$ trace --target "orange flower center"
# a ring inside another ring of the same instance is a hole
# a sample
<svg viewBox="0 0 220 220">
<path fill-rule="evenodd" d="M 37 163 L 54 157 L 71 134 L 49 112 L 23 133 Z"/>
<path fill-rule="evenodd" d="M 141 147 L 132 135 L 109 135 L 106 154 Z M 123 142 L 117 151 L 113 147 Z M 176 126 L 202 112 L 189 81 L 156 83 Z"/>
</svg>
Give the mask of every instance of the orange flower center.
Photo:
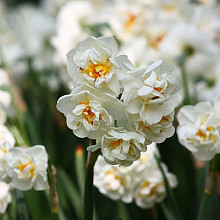
<svg viewBox="0 0 220 220">
<path fill-rule="evenodd" d="M 111 142 L 110 145 L 112 148 L 116 149 L 123 141 L 124 140 L 120 139 L 119 140 Z"/>
<path fill-rule="evenodd" d="M 99 78 L 104 77 L 109 74 L 112 69 L 112 65 L 110 61 L 108 59 L 107 61 L 103 63 L 99 63 L 95 64 L 93 62 L 89 61 L 89 63 L 86 69 L 81 69 L 81 73 L 86 74 L 90 77 L 95 79 L 95 80 Z"/>
</svg>

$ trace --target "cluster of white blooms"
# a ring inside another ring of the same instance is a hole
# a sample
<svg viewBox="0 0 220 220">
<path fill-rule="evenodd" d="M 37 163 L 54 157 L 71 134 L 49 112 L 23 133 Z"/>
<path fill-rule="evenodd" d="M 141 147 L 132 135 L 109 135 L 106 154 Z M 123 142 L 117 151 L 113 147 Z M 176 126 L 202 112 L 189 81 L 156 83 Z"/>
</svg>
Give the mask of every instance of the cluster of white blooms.
<svg viewBox="0 0 220 220">
<path fill-rule="evenodd" d="M 198 0 L 196 5 L 193 1 L 183 0 L 176 1 L 172 0 L 125 1 L 109 1 L 109 5 L 105 0 L 85 1 L 81 2 L 76 0 L 67 3 L 57 11 L 56 35 L 53 37 L 52 42 L 56 50 L 55 58 L 55 63 L 61 63 L 63 66 L 65 59 L 65 55 L 76 43 L 80 39 L 90 35 L 99 36 L 104 36 L 113 35 L 120 41 L 120 52 L 128 55 L 132 62 L 137 67 L 143 67 L 152 63 L 152 60 L 158 60 L 166 58 L 178 71 L 179 69 L 177 59 L 184 54 L 188 56 L 185 61 L 185 66 L 188 76 L 189 84 L 196 84 L 190 91 L 192 95 L 197 96 L 201 100 L 210 100 L 215 92 L 219 90 L 220 86 L 220 80 L 219 75 L 220 67 L 220 63 L 218 58 L 220 50 L 220 25 L 219 21 L 220 17 L 220 8 L 217 1 Z M 201 87 L 207 91 L 206 95 L 201 94 Z"/>
<path fill-rule="evenodd" d="M 66 117 L 68 126 L 73 132 L 77 136 L 82 138 L 86 137 L 96 140 L 96 145 L 88 147 L 88 150 L 94 151 L 100 148 L 105 159 L 110 164 L 118 164 L 128 166 L 140 158 L 141 152 L 146 151 L 146 145 L 153 141 L 159 143 L 163 142 L 167 138 L 172 136 L 174 132 L 174 128 L 172 125 L 174 110 L 178 103 L 177 93 L 179 89 L 179 85 L 171 73 L 171 69 L 165 65 L 160 61 L 154 63 L 147 68 L 135 70 L 132 64 L 125 55 L 118 55 L 118 47 L 114 37 L 89 37 L 78 43 L 67 55 L 67 68 L 73 84 L 74 88 L 71 93 L 60 98 L 57 103 L 57 107 Z"/>
<path fill-rule="evenodd" d="M 203 161 L 211 160 L 217 153 L 220 153 L 220 116 L 219 112 L 220 104 L 220 95 L 214 99 L 214 106 L 211 105 L 210 102 L 201 102 L 194 106 L 185 106 L 181 108 L 177 116 L 179 124 L 177 131 L 178 137 L 181 144 L 193 153 L 196 158 Z"/>
<path fill-rule="evenodd" d="M 126 203 L 130 203 L 133 199 L 138 206 L 145 209 L 148 208 L 152 208 L 156 202 L 160 202 L 165 198 L 166 194 L 165 184 L 161 173 L 157 165 L 156 159 L 154 157 L 155 153 L 159 158 L 159 153 L 154 142 L 148 146 L 148 152 L 142 153 L 140 159 L 136 161 L 129 167 L 121 167 L 107 164 L 102 156 L 99 156 L 94 168 L 94 184 L 99 190 L 103 194 L 114 200 L 121 200 Z M 165 164 L 161 163 L 170 187 L 176 187 L 177 183 L 176 175 L 168 172 Z"/>
<path fill-rule="evenodd" d="M 0 25 L 1 37 L 0 35 L 1 48 L 0 61 L 0 65 L 5 65 L 15 74 L 24 74 L 28 69 L 27 57 L 31 59 L 33 66 L 37 71 L 46 69 L 50 68 L 53 60 L 51 57 L 53 57 L 52 53 L 53 51 L 50 45 L 50 39 L 55 29 L 54 19 L 41 8 L 31 4 L 22 4 L 18 6 L 11 8 L 5 7 L 3 0 L 0 3 L 0 18 L 2 21 Z"/>
</svg>

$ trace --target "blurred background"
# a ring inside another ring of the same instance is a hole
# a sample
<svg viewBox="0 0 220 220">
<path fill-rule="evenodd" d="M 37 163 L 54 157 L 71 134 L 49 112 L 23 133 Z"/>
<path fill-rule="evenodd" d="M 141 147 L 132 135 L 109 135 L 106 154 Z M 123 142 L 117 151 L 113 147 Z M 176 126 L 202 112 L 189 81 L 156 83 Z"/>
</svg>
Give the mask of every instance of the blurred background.
<svg viewBox="0 0 220 220">
<path fill-rule="evenodd" d="M 220 9 L 218 1 L 210 0 L 191 1 L 187 0 L 134 0 L 122 1 L 94 0 L 88 1 L 52 0 L 0 0 L 0 68 L 6 70 L 11 80 L 13 93 L 17 107 L 21 115 L 27 135 L 28 142 L 31 146 L 37 144 L 43 144 L 46 148 L 51 162 L 57 168 L 58 176 L 57 186 L 60 202 L 61 219 L 82 219 L 82 196 L 84 176 L 84 166 L 87 153 L 85 148 L 90 144 L 87 140 L 78 138 L 67 128 L 65 118 L 56 108 L 57 99 L 71 91 L 72 85 L 66 69 L 66 53 L 87 36 L 115 36 L 119 46 L 119 54 L 127 54 L 137 69 L 146 66 L 157 60 L 162 59 L 173 67 L 173 71 L 181 84 L 182 82 L 179 59 L 183 54 L 187 54 L 187 59 L 184 64 L 189 88 L 189 93 L 192 104 L 206 100 L 212 100 L 220 91 Z M 179 184 L 174 191 L 184 219 L 195 220 L 204 185 L 204 175 L 207 169 L 204 163 L 199 163 L 193 159 L 190 153 L 180 145 L 175 134 L 172 138 L 167 139 L 164 143 L 158 145 L 162 160 L 177 177 Z M 166 219 L 160 205 L 156 205 L 154 209 L 143 210 L 134 204 L 124 204 L 120 201 L 113 201 L 101 194 L 95 188 L 95 219 L 99 220 L 128 219 Z M 51 219 L 50 204 L 47 193 L 33 191 L 29 191 L 24 193 L 30 219 L 39 220 Z M 211 202 L 207 219 L 220 219 L 220 212 L 218 204 L 219 197 L 216 193 Z M 10 116 L 9 125 L 16 122 L 16 113 L 10 106 L 7 110 Z M 183 91 L 179 98 L 183 104 L 185 100 Z M 13 212 L 13 205 L 9 205 L 8 212 Z M 168 199 L 167 206 L 172 209 Z"/>
</svg>

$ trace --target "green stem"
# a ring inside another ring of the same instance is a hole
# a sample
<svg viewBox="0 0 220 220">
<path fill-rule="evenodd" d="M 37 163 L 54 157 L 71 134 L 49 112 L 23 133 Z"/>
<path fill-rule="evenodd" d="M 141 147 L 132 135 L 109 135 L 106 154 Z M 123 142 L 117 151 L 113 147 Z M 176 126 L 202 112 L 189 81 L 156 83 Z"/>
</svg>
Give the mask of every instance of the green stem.
<svg viewBox="0 0 220 220">
<path fill-rule="evenodd" d="M 204 194 L 200 204 L 199 213 L 198 218 L 196 219 L 201 220 L 206 219 L 205 216 L 206 218 L 206 213 L 207 209 L 211 196 L 211 195 L 205 192 L 204 193 Z"/>
<path fill-rule="evenodd" d="M 48 174 L 49 178 L 50 192 L 51 208 L 52 216 L 54 220 L 60 219 L 59 218 L 59 199 L 56 187 L 57 178 L 57 174 L 56 169 L 49 161 L 48 166 Z"/>
<path fill-rule="evenodd" d="M 185 65 L 186 57 L 188 57 L 184 54 L 177 59 L 179 65 L 181 69 L 181 73 L 182 79 L 184 90 L 184 96 L 183 105 L 186 105 L 191 104 L 191 100 L 190 97 L 188 84 L 186 71 L 185 70 Z"/>
<path fill-rule="evenodd" d="M 217 170 L 219 163 L 219 155 L 216 155 L 213 160 L 210 161 L 209 166 L 208 173 L 206 177 L 206 183 L 203 196 L 200 204 L 198 217 L 197 220 L 201 220 L 206 219 L 206 215 L 209 205 L 210 200 L 212 196 L 213 189 L 215 180 L 215 174 Z"/>
<path fill-rule="evenodd" d="M 92 220 L 93 218 L 93 168 L 90 169 L 86 168 L 85 186 L 84 191 L 84 220 Z"/>
<path fill-rule="evenodd" d="M 86 220 L 92 220 L 93 218 L 93 182 L 94 166 L 99 154 L 100 154 L 100 150 L 98 150 L 94 152 L 89 152 L 88 155 L 86 166 L 86 175 L 85 179 L 84 196 L 84 214 L 83 219 Z"/>
<path fill-rule="evenodd" d="M 163 177 L 166 189 L 168 196 L 170 199 L 172 203 L 173 207 L 174 210 L 176 215 L 176 219 L 181 220 L 182 220 L 182 218 L 181 214 L 180 209 L 175 196 L 172 190 L 169 185 L 169 183 L 162 166 L 161 165 L 158 157 L 156 154 L 154 155 L 157 162 L 157 164 L 160 170 Z"/>
</svg>

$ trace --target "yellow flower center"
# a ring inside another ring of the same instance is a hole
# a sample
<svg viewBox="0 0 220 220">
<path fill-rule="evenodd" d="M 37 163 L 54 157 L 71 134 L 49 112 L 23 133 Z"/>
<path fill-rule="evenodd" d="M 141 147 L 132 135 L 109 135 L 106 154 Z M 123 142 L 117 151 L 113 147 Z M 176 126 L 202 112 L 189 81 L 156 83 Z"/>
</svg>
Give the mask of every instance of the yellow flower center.
<svg viewBox="0 0 220 220">
<path fill-rule="evenodd" d="M 154 195 L 155 195 L 159 196 L 163 194 L 164 193 L 161 193 L 157 192 L 157 188 L 161 186 L 164 186 L 164 184 L 165 183 L 161 182 L 152 187 L 151 191 L 150 192 L 150 193 L 146 196 L 150 198 Z M 142 190 L 144 190 L 144 189 L 149 187 L 150 186 L 150 182 L 148 181 L 146 181 L 142 186 Z M 138 197 L 142 197 L 141 193 L 138 193 Z"/>
<path fill-rule="evenodd" d="M 90 77 L 95 79 L 96 81 L 99 78 L 104 77 L 109 74 L 112 69 L 112 65 L 110 61 L 108 59 L 106 62 L 102 63 L 101 62 L 96 64 L 92 63 L 94 62 L 89 61 L 89 64 L 88 64 L 86 69 L 81 69 L 81 73 L 86 74 Z"/>
<path fill-rule="evenodd" d="M 0 150 L 5 154 L 7 154 L 7 150 L 1 147 L 0 146 Z"/>
<path fill-rule="evenodd" d="M 150 38 L 149 41 L 150 46 L 154 48 L 154 49 L 158 49 L 159 46 L 161 42 L 164 38 L 166 34 L 164 33 L 162 34 L 161 34 L 155 37 Z"/>
<path fill-rule="evenodd" d="M 203 132 L 200 128 L 196 134 L 198 136 L 203 140 L 201 141 L 204 141 L 208 138 L 212 140 L 216 143 L 216 139 L 214 135 L 211 133 L 213 129 L 212 127 L 207 127 L 207 130 L 205 130 L 209 132 L 208 136 L 204 131 Z M 202 126 L 204 123 L 201 123 Z"/>
<path fill-rule="evenodd" d="M 123 178 L 122 178 L 117 175 L 116 175 L 114 170 L 109 170 L 105 173 L 107 177 L 107 175 L 112 175 L 115 181 L 116 180 L 120 182 L 120 185 L 124 185 L 124 181 Z M 110 186 L 110 183 L 105 184 L 108 186 Z"/>
<path fill-rule="evenodd" d="M 174 5 L 167 5 L 163 7 L 164 9 L 165 10 L 170 13 L 174 12 L 176 9 Z"/>
<path fill-rule="evenodd" d="M 120 139 L 119 140 L 111 142 L 110 145 L 112 148 L 116 149 L 123 141 L 124 140 Z"/>
<path fill-rule="evenodd" d="M 25 164 L 22 164 L 22 163 L 18 166 L 16 168 L 20 169 L 20 174 L 18 175 L 26 174 L 26 175 L 30 174 L 32 178 L 33 178 L 35 174 L 34 175 L 35 168 L 32 162 L 32 161 L 29 162 Z M 29 167 L 28 172 L 25 172 L 24 174 L 24 172 L 27 167 Z"/>
<path fill-rule="evenodd" d="M 127 18 L 124 25 L 125 26 L 125 30 L 129 31 L 130 29 L 135 23 L 137 19 L 137 16 L 131 13 L 128 13 L 127 16 Z"/>
<path fill-rule="evenodd" d="M 86 102 L 81 102 L 79 103 L 85 105 L 85 107 L 82 113 L 83 114 L 83 118 L 88 121 L 88 123 L 93 125 L 93 122 L 96 116 L 94 112 L 92 110 L 89 104 L 89 100 L 84 101 Z M 101 119 L 101 116 L 100 117 Z"/>
</svg>

